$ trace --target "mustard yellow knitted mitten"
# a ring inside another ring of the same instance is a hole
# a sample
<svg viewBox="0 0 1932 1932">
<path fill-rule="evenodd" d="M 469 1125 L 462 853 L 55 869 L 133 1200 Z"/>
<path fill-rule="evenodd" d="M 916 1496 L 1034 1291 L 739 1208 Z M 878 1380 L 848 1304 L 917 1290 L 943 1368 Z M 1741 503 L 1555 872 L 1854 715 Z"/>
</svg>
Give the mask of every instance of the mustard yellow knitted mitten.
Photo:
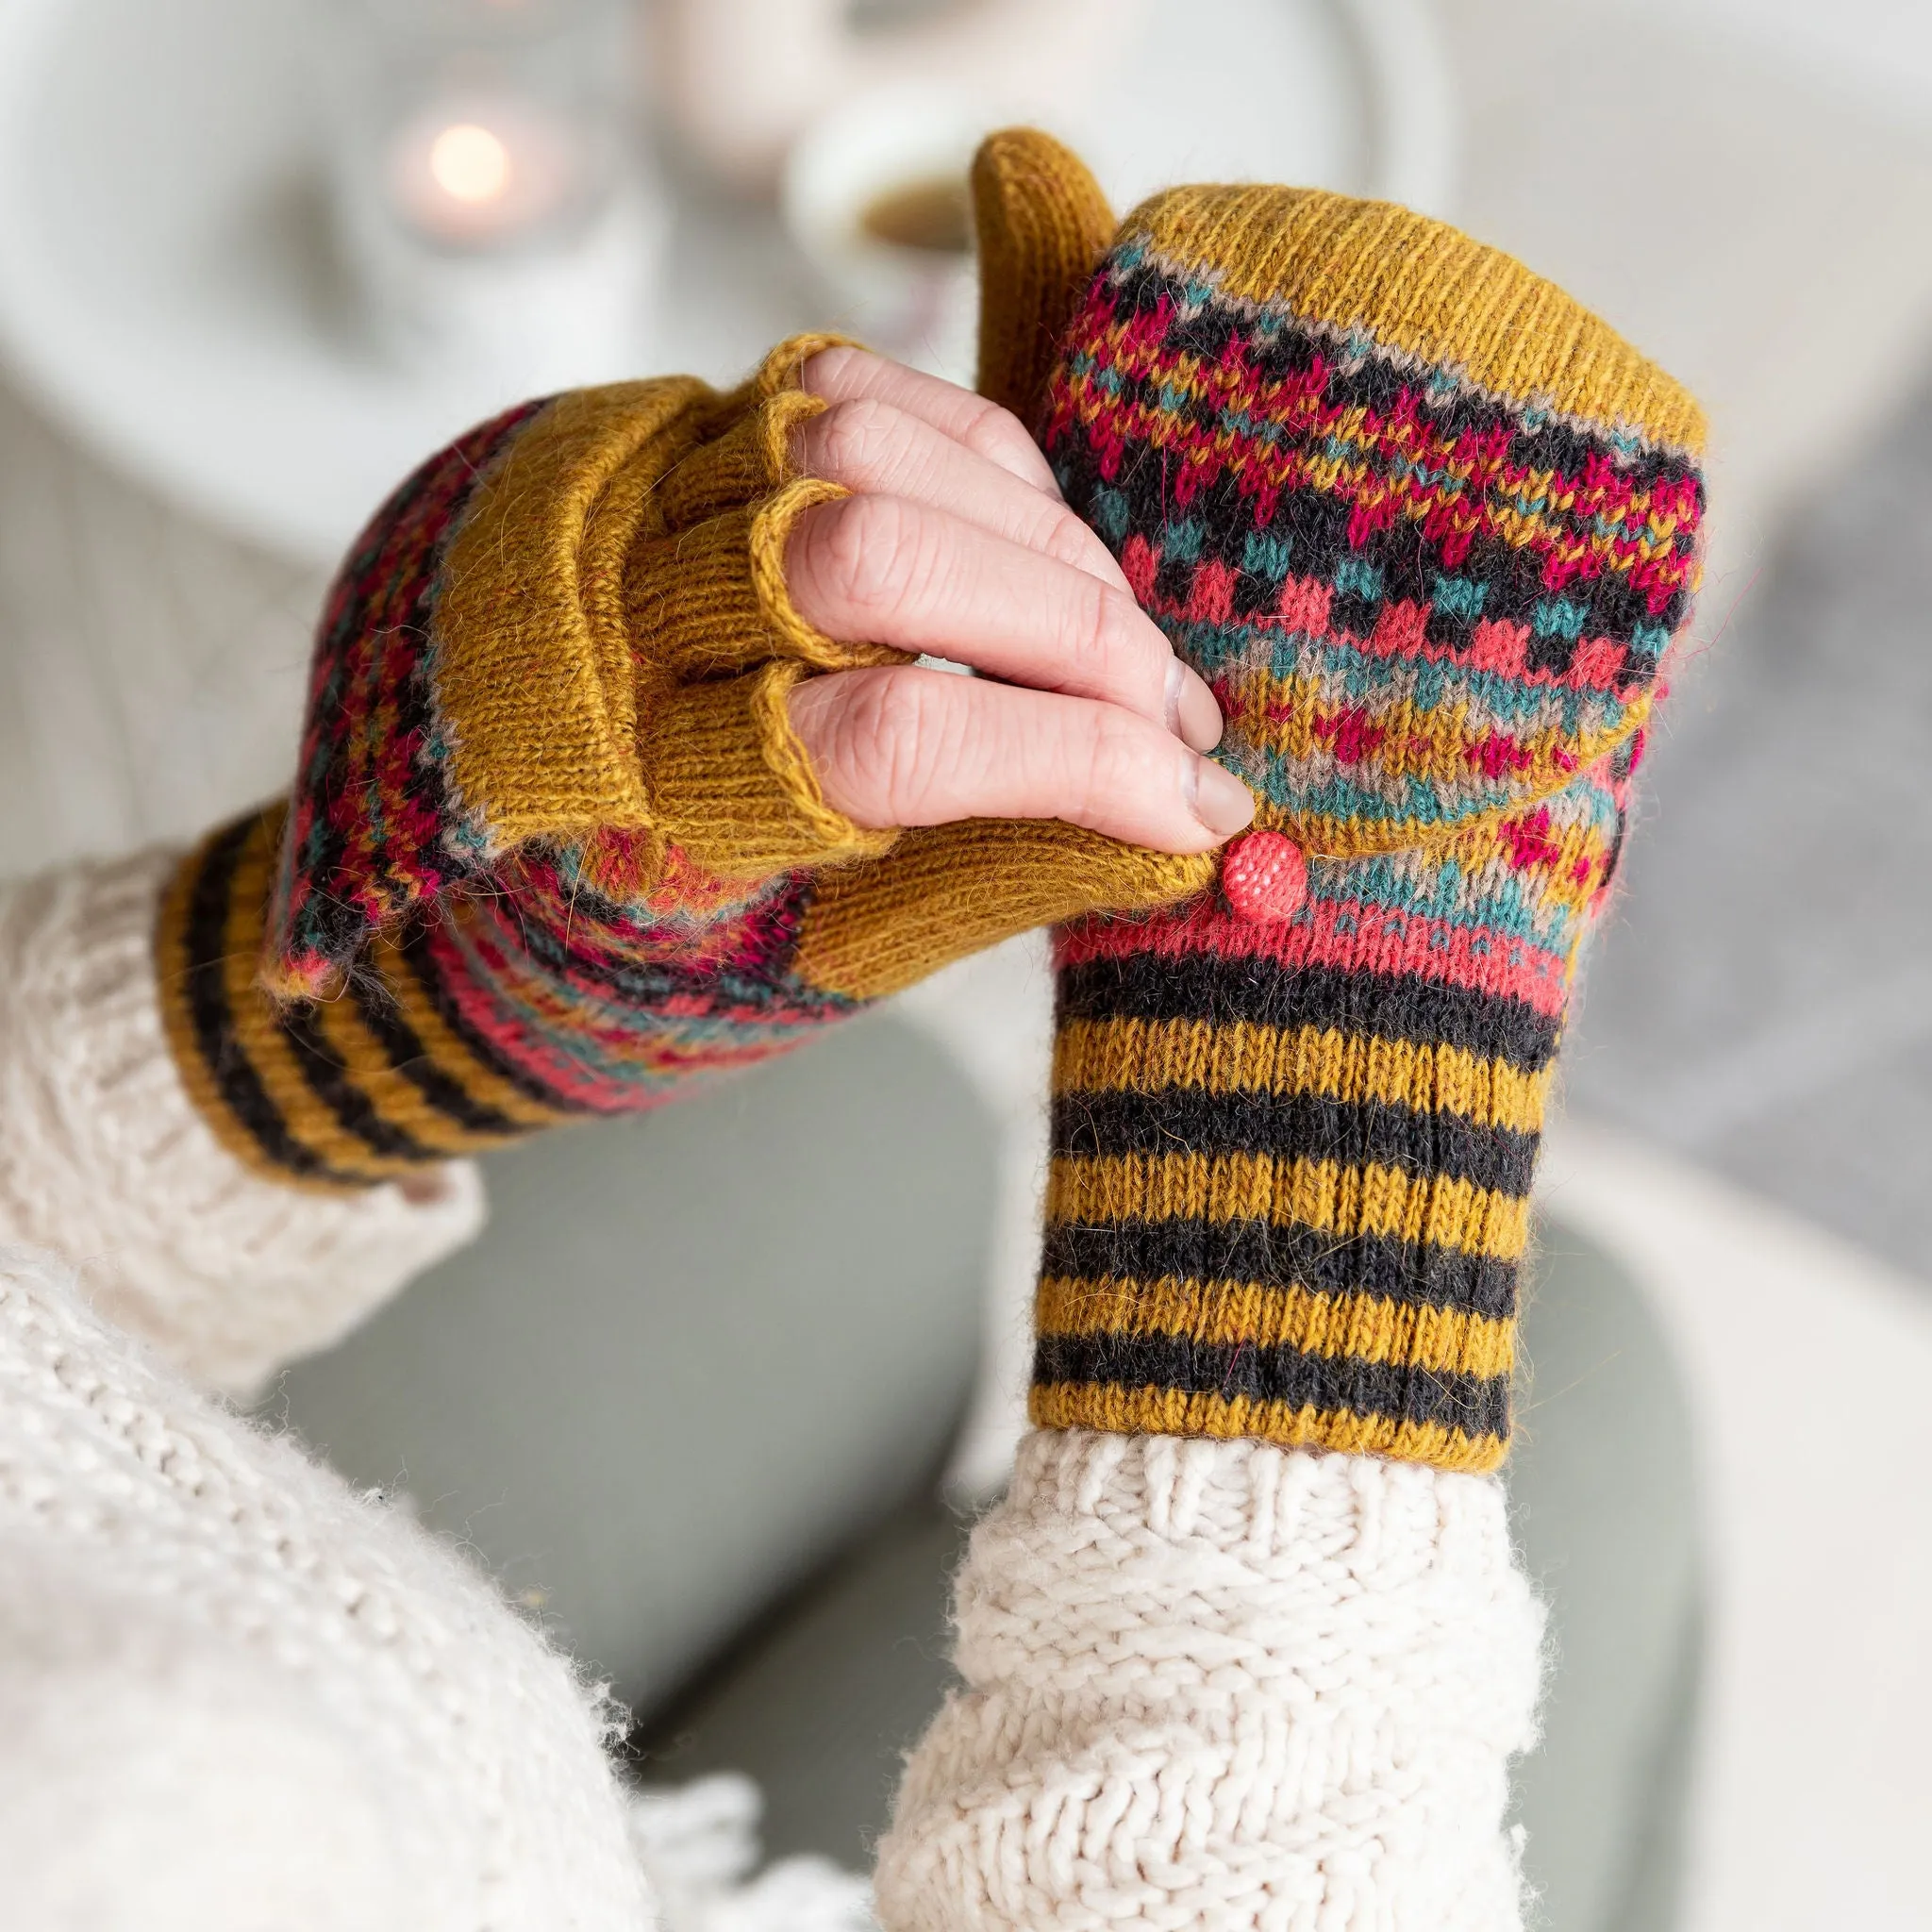
<svg viewBox="0 0 1932 1932">
<path fill-rule="evenodd" d="M 897 655 L 830 639 L 798 616 L 782 581 L 785 541 L 798 516 L 840 490 L 792 472 L 792 429 L 824 406 L 799 387 L 800 368 L 826 337 L 782 343 L 744 387 L 724 395 L 689 378 L 622 384 L 528 404 L 479 427 L 425 464 L 378 512 L 336 579 L 320 627 L 295 781 L 290 798 L 214 834 L 180 866 L 159 922 L 158 966 L 170 1039 L 192 1092 L 225 1144 L 250 1164 L 301 1185 L 358 1188 L 557 1123 L 649 1107 L 710 1073 L 764 1057 L 976 947 L 1092 906 L 1165 903 L 1211 877 L 1213 861 L 1141 853 L 1059 824 L 978 823 L 905 833 L 861 828 L 826 805 L 789 722 L 787 697 L 801 679 Z"/>
<path fill-rule="evenodd" d="M 1257 793 L 1257 824 L 1222 856 L 1216 890 L 1144 917 L 1082 919 L 1060 930 L 1053 1134 L 1032 1415 L 1041 1426 L 1267 1439 L 1483 1471 L 1504 1456 L 1529 1187 L 1578 955 L 1616 871 L 1634 772 L 1671 641 L 1688 622 L 1698 574 L 1703 416 L 1681 388 L 1558 289 L 1454 229 L 1394 207 L 1276 187 L 1189 188 L 1156 195 L 1116 227 L 1080 163 L 1041 136 L 998 136 L 979 162 L 982 193 L 1007 203 L 992 285 L 1027 292 L 1000 314 L 1019 384 L 1006 398 L 1035 428 L 1071 505 L 1104 536 L 1145 608 L 1218 695 L 1228 725 L 1217 757 Z"/>
</svg>

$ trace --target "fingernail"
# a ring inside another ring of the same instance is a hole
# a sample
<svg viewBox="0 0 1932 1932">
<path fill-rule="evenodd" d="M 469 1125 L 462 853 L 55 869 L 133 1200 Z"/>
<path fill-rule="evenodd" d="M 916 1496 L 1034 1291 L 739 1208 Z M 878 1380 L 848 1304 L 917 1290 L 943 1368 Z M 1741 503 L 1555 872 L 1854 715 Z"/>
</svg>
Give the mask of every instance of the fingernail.
<svg viewBox="0 0 1932 1932">
<path fill-rule="evenodd" d="M 1195 758 L 1184 782 L 1184 797 L 1191 812 L 1204 827 L 1218 838 L 1226 838 L 1245 828 L 1255 817 L 1255 799 L 1245 784 L 1208 758 Z"/>
<path fill-rule="evenodd" d="M 1223 715 L 1210 689 L 1198 674 L 1176 658 L 1170 665 L 1166 690 L 1167 727 L 1196 752 L 1210 752 L 1220 741 L 1224 726 Z"/>
</svg>

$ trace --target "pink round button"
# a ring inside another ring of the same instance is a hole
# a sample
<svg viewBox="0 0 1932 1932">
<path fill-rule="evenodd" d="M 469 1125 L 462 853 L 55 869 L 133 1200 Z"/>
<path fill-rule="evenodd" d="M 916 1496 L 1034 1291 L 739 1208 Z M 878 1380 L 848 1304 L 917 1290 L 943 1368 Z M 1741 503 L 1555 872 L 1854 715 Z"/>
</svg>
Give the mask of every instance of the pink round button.
<svg viewBox="0 0 1932 1932">
<path fill-rule="evenodd" d="M 1243 834 L 1226 849 L 1221 878 L 1222 891 L 1234 915 L 1257 923 L 1280 922 L 1291 917 L 1306 898 L 1307 870 L 1302 851 L 1291 839 L 1277 831 L 1260 830 Z"/>
</svg>

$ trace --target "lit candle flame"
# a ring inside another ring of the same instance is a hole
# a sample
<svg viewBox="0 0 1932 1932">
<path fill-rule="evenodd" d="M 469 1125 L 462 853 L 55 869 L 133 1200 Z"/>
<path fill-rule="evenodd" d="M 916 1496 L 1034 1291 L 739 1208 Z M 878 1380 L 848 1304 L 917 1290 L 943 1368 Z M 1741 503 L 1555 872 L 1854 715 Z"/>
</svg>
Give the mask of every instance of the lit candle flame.
<svg viewBox="0 0 1932 1932">
<path fill-rule="evenodd" d="M 509 185 L 511 167 L 509 152 L 503 141 L 488 128 L 464 122 L 445 128 L 432 142 L 428 158 L 430 174 L 439 187 L 454 200 L 473 206 L 497 201 Z"/>
</svg>

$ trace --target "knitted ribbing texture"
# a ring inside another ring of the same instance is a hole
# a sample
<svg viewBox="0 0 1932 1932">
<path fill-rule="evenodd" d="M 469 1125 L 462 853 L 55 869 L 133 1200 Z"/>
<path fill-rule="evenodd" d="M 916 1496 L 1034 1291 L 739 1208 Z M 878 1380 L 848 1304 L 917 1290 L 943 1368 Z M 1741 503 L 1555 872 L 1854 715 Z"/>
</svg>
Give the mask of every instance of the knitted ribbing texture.
<svg viewBox="0 0 1932 1932">
<path fill-rule="evenodd" d="M 1503 1492 L 1494 1479 L 1252 1441 L 1206 1441 L 1072 1430 L 1027 1437 L 1008 1495 L 977 1525 L 957 1588 L 958 1666 L 963 1681 L 911 1757 L 875 1875 L 882 1923 L 893 1932 L 1098 1932 L 1128 1924 L 1158 1932 L 1508 1932 L 1523 1924 L 1515 1850 L 1504 1829 L 1509 1757 L 1533 1743 L 1542 1612 L 1511 1556 Z"/>
<path fill-rule="evenodd" d="M 1058 144 L 1024 129 L 983 142 L 972 164 L 980 291 L 977 389 L 1027 424 L 1035 423 L 1064 332 L 1081 304 L 1096 260 L 1103 255 L 1116 227 L 1112 212 L 1089 170 Z"/>
</svg>

